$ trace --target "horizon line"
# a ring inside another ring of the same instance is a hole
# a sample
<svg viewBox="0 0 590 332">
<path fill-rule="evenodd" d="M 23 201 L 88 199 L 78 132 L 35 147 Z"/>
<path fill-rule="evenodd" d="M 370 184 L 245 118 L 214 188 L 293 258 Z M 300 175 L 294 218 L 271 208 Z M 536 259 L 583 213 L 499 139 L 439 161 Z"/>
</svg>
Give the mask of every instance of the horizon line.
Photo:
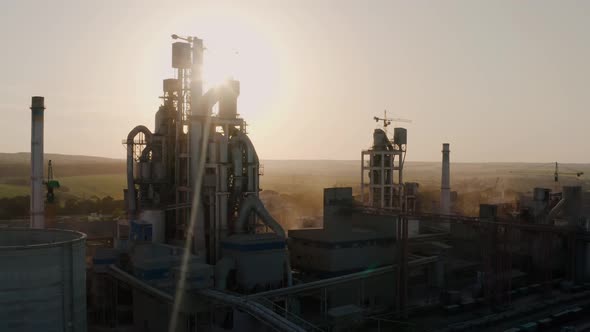
<svg viewBox="0 0 590 332">
<path fill-rule="evenodd" d="M 511 163 L 522 164 L 553 164 L 557 161 L 451 161 L 451 164 L 507 164 Z M 312 161 L 355 162 L 359 162 L 361 159 L 324 159 L 288 158 L 281 159 L 271 158 L 267 159 L 263 158 L 259 159 L 263 161 Z M 125 161 L 125 158 L 119 158 L 93 155 L 71 154 L 65 153 L 45 152 L 44 155 L 54 155 L 74 157 L 99 158 L 121 161 Z M 429 160 L 408 160 L 409 163 L 440 163 L 443 161 L 435 160 L 437 161 Z M 588 162 L 557 162 L 561 164 L 567 164 L 590 165 L 590 161 Z M 20 152 L 0 152 L 0 154 L 30 154 L 30 152 L 22 151 Z"/>
</svg>

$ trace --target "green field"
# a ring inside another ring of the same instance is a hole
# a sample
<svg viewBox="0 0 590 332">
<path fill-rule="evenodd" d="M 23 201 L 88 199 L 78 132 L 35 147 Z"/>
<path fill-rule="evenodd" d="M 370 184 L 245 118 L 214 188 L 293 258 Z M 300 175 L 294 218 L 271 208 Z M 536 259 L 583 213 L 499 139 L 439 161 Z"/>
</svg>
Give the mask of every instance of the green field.
<svg viewBox="0 0 590 332">
<path fill-rule="evenodd" d="M 123 199 L 123 190 L 126 186 L 125 165 L 125 160 L 95 157 L 52 154 L 45 154 L 45 161 L 52 160 L 53 166 L 54 178 L 60 182 L 61 188 L 57 190 L 56 195 L 61 199 L 66 199 L 70 197 L 85 198 L 110 196 L 116 199 Z M 30 166 L 29 162 L 30 158 L 28 153 L 0 153 L 0 198 L 6 198 L 29 195 L 30 191 Z"/>
<path fill-rule="evenodd" d="M 17 185 L 15 185 L 0 183 L 0 198 L 8 198 L 18 196 L 24 196 L 29 195 L 31 189 L 27 186 Z"/>
<path fill-rule="evenodd" d="M 95 175 L 73 176 L 64 177 L 58 179 L 62 187 L 56 191 L 56 195 L 67 197 L 90 198 L 95 196 L 100 198 L 110 196 L 116 199 L 123 199 L 123 190 L 126 186 L 125 174 L 113 174 L 109 175 Z M 25 196 L 30 194 L 30 187 L 27 185 L 17 185 L 0 183 L 0 198 L 6 198 L 18 196 Z"/>
<path fill-rule="evenodd" d="M 544 187 L 559 191 L 562 185 L 581 185 L 585 191 L 590 189 L 590 164 L 562 164 L 560 168 L 564 175 L 560 177 L 560 182 L 555 184 L 553 176 L 554 163 L 451 163 L 451 189 L 459 194 L 457 204 L 467 215 L 475 213 L 480 203 L 496 203 L 501 201 L 516 201 L 520 194 L 530 193 L 534 187 Z M 356 194 L 360 184 L 360 161 L 300 160 L 262 160 L 264 174 L 260 180 L 260 187 L 275 201 L 273 205 L 284 208 L 283 214 L 292 214 L 296 216 L 321 215 L 323 190 L 327 187 L 342 186 L 351 186 Z M 108 196 L 118 199 L 123 199 L 123 190 L 126 186 L 125 161 L 113 159 L 79 156 L 47 155 L 45 160 L 53 159 L 55 178 L 63 185 L 56 193 L 57 198 L 63 201 L 69 198 L 90 199 L 94 197 L 102 198 Z M 28 154 L 0 154 L 0 198 L 29 195 L 29 175 Z M 404 169 L 404 180 L 418 182 L 426 204 L 436 203 L 439 195 L 441 170 L 440 162 L 407 162 Z M 573 171 L 580 171 L 586 173 L 582 177 L 571 176 Z"/>
<path fill-rule="evenodd" d="M 101 198 L 106 196 L 110 196 L 116 199 L 123 199 L 123 190 L 126 186 L 126 178 L 124 174 L 111 174 L 109 175 L 95 175 L 73 176 L 60 178 L 59 180 L 61 187 L 58 193 L 66 193 L 73 196 L 85 198 L 90 198 L 94 196 Z"/>
</svg>

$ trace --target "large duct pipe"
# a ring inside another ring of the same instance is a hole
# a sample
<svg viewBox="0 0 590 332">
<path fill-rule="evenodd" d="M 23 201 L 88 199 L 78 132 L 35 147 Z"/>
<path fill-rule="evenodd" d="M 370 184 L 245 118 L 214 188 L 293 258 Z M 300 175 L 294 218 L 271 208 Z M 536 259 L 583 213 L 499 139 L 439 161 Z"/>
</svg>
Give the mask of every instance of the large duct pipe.
<svg viewBox="0 0 590 332">
<path fill-rule="evenodd" d="M 30 155 L 31 161 L 31 190 L 30 207 L 31 215 L 30 228 L 44 228 L 44 208 L 43 191 L 44 137 L 44 97 L 38 96 L 33 96 L 31 104 L 32 119 L 31 134 L 31 151 Z"/>
<path fill-rule="evenodd" d="M 211 111 L 213 107 L 219 100 L 219 92 L 217 88 L 212 88 L 204 94 L 199 96 L 196 100 L 191 100 L 191 112 L 189 134 L 189 152 L 191 157 L 190 164 L 190 172 L 189 174 L 191 183 L 195 183 L 198 172 L 199 161 L 202 153 L 202 139 L 210 139 L 204 137 L 204 127 L 207 117 L 211 116 Z M 198 89 L 191 92 L 195 97 L 199 94 Z"/>
<path fill-rule="evenodd" d="M 127 192 L 128 214 L 130 220 L 134 217 L 137 210 L 136 201 L 135 184 L 133 164 L 133 151 L 134 139 L 137 134 L 143 133 L 148 144 L 152 143 L 151 142 L 151 138 L 152 134 L 150 130 L 146 127 L 142 125 L 139 125 L 129 132 L 126 143 L 127 147 Z"/>
<path fill-rule="evenodd" d="M 547 216 L 545 223 L 548 224 L 554 224 L 553 220 L 557 217 L 557 216 L 563 209 L 566 203 L 566 201 L 563 197 L 550 211 Z"/>
<path fill-rule="evenodd" d="M 213 107 L 218 101 L 218 89 L 214 88 L 201 95 L 202 87 L 199 82 L 193 82 L 195 85 L 191 89 L 192 98 L 197 97 L 196 99 L 191 100 L 191 111 L 189 133 L 189 140 L 190 168 L 189 175 L 191 186 L 195 185 L 197 177 L 199 175 L 199 167 L 202 156 L 206 157 L 206 151 L 202 151 L 203 147 L 203 140 L 208 140 L 214 133 L 209 133 L 208 137 L 205 137 L 205 125 Z M 204 206 L 201 200 L 198 207 L 196 219 L 194 224 L 193 243 L 195 252 L 204 254 L 207 250 L 207 245 Z M 193 188 L 193 195 L 202 188 Z"/>
<path fill-rule="evenodd" d="M 244 233 L 246 228 L 246 223 L 251 213 L 254 212 L 260 217 L 265 224 L 275 232 L 275 234 L 282 238 L 285 238 L 285 232 L 279 223 L 272 217 L 268 211 L 264 206 L 258 197 L 251 195 L 246 197 L 242 204 L 239 214 L 239 217 L 234 226 L 234 233 Z"/>
<path fill-rule="evenodd" d="M 239 133 L 232 137 L 229 143 L 231 147 L 233 167 L 234 167 L 234 195 L 238 195 L 242 193 L 241 182 L 243 175 L 242 154 L 242 149 L 241 144 L 245 145 L 246 150 L 247 174 L 248 184 L 247 191 L 258 193 L 258 175 L 259 159 L 253 144 L 247 135 L 242 133 Z"/>
<path fill-rule="evenodd" d="M 450 190 L 450 154 L 449 143 L 443 143 L 442 156 L 442 168 L 441 189 L 441 193 L 440 206 L 441 210 L 440 213 L 444 215 L 448 215 L 451 213 Z"/>
</svg>

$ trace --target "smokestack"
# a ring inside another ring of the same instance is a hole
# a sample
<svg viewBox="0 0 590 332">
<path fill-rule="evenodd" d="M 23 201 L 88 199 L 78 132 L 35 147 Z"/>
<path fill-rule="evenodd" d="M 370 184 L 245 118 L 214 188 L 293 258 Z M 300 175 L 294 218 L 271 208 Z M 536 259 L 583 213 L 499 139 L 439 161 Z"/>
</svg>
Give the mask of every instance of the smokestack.
<svg viewBox="0 0 590 332">
<path fill-rule="evenodd" d="M 442 156 L 442 167 L 441 190 L 441 198 L 440 202 L 441 214 L 449 215 L 451 213 L 450 190 L 450 156 L 449 143 L 443 143 Z"/>
<path fill-rule="evenodd" d="M 44 228 L 44 211 L 43 188 L 43 167 L 44 141 L 43 137 L 44 121 L 44 97 L 38 96 L 33 96 L 31 104 L 32 121 L 31 132 L 31 194 L 30 203 L 31 219 L 30 228 Z"/>
</svg>

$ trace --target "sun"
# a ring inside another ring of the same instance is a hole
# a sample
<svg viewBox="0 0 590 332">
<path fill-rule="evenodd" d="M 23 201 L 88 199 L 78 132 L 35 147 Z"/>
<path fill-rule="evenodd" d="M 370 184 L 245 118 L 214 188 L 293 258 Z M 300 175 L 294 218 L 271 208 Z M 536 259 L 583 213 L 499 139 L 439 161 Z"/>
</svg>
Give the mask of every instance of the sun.
<svg viewBox="0 0 590 332">
<path fill-rule="evenodd" d="M 276 47 L 266 32 L 259 29 L 254 25 L 240 20 L 231 20 L 233 21 L 216 22 L 206 26 L 206 30 L 200 30 L 199 38 L 203 39 L 205 49 L 203 63 L 203 81 L 205 90 L 220 85 L 229 78 L 240 81 L 241 89 L 239 100 L 239 113 L 263 112 L 268 111 L 279 84 L 280 70 Z"/>
<path fill-rule="evenodd" d="M 213 87 L 221 84 L 226 80 L 232 78 L 238 78 L 238 58 L 238 52 L 227 49 L 206 48 L 203 64 L 203 82 L 209 87 Z"/>
</svg>

